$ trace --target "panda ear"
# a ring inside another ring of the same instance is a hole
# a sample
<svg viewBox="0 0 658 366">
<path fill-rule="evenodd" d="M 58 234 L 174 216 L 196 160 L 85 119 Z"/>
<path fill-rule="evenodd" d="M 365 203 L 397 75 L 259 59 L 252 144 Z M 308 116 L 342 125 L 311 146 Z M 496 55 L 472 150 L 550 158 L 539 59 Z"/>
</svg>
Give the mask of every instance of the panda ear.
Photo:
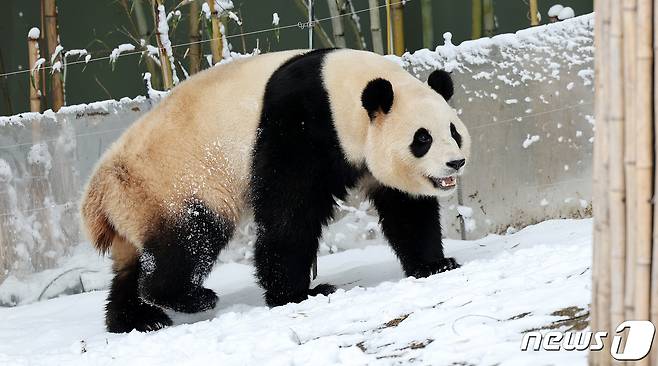
<svg viewBox="0 0 658 366">
<path fill-rule="evenodd" d="M 375 118 L 376 114 L 380 112 L 387 114 L 390 110 L 392 106 L 394 97 L 393 89 L 391 83 L 387 80 L 381 78 L 377 78 L 369 82 L 363 91 L 361 97 L 362 105 L 366 110 L 371 120 Z"/>
<path fill-rule="evenodd" d="M 428 85 L 439 94 L 448 102 L 454 94 L 454 87 L 453 82 L 449 73 L 443 70 L 436 70 L 429 75 L 428 81 Z"/>
</svg>

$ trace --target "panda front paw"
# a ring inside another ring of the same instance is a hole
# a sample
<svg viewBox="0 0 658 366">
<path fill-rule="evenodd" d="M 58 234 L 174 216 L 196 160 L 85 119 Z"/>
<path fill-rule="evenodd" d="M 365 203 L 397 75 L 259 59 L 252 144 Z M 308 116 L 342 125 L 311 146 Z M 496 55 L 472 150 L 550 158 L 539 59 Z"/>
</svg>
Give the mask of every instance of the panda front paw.
<svg viewBox="0 0 658 366">
<path fill-rule="evenodd" d="M 406 271 L 408 276 L 412 276 L 416 278 L 424 278 L 436 274 L 456 269 L 460 267 L 455 258 L 451 257 L 447 257 L 432 263 L 425 263 L 417 265 L 415 269 L 408 271 Z"/>
<path fill-rule="evenodd" d="M 330 284 L 320 284 L 315 287 L 311 289 L 309 289 L 308 295 L 311 296 L 322 295 L 327 296 L 336 291 L 337 287 Z"/>
</svg>

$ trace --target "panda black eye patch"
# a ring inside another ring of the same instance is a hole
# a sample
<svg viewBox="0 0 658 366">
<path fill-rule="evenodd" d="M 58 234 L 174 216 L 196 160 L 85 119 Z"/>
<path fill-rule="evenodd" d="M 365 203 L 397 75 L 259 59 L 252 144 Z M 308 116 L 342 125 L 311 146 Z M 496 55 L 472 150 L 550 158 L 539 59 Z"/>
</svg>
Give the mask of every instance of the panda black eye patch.
<svg viewBox="0 0 658 366">
<path fill-rule="evenodd" d="M 450 125 L 450 129 L 452 138 L 456 141 L 457 145 L 461 148 L 462 142 L 462 136 L 460 135 L 456 129 L 455 125 L 452 122 Z"/>
<path fill-rule="evenodd" d="M 410 149 L 412 153 L 415 157 L 419 158 L 425 155 L 429 150 L 431 146 L 433 141 L 432 137 L 429 133 L 425 128 L 421 128 L 416 131 L 412 144 L 410 145 Z"/>
</svg>

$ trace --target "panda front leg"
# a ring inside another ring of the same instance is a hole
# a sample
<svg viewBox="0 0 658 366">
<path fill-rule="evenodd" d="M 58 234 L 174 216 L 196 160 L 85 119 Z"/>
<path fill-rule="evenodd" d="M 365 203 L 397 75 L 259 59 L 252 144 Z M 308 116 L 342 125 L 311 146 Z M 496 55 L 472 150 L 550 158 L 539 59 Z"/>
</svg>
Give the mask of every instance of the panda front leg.
<svg viewBox="0 0 658 366">
<path fill-rule="evenodd" d="M 211 210 L 201 202 L 195 202 L 188 204 L 185 217 L 162 225 L 144 245 L 139 260 L 140 275 L 139 280 L 140 296 L 149 303 L 179 312 L 194 313 L 209 310 L 215 307 L 218 299 L 214 291 L 203 286 L 203 282 L 210 272 L 219 253 L 226 245 L 232 236 L 234 229 L 234 223 Z"/>
<path fill-rule="evenodd" d="M 320 294 L 327 295 L 335 291 L 335 287 L 327 284 L 320 284 L 310 290 L 310 270 L 318 248 L 318 240 L 321 235 L 323 223 L 330 217 L 333 208 L 330 194 L 329 199 L 321 203 L 317 202 L 311 207 L 300 207 L 305 200 L 292 200 L 285 204 L 279 204 L 271 200 L 260 200 L 256 207 L 255 220 L 258 227 L 258 236 L 255 245 L 254 261 L 256 268 L 256 274 L 260 285 L 265 291 L 265 301 L 270 307 L 283 305 L 289 303 L 298 303 L 312 296 Z M 275 196 L 271 193 L 268 197 Z"/>
<path fill-rule="evenodd" d="M 438 200 L 434 197 L 415 197 L 395 189 L 381 186 L 375 188 L 369 192 L 369 196 L 379 214 L 382 231 L 397 255 L 407 276 L 412 276 L 419 278 L 454 269 L 460 267 L 454 258 L 444 257 L 442 242 Z"/>
</svg>

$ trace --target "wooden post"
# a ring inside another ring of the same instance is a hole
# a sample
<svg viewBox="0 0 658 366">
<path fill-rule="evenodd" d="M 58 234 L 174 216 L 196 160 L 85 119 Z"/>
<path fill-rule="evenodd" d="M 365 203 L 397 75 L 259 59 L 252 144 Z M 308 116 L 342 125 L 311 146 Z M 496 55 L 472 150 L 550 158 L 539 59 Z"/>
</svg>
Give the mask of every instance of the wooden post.
<svg viewBox="0 0 658 366">
<path fill-rule="evenodd" d="M 482 0 L 472 0 L 472 24 L 471 39 L 478 39 L 482 37 L 482 20 L 483 22 L 482 15 Z"/>
<path fill-rule="evenodd" d="M 200 12 L 199 4 L 196 0 L 190 3 L 189 14 L 189 39 L 190 43 L 189 50 L 189 70 L 190 74 L 194 74 L 200 71 L 202 54 L 201 53 L 201 44 L 199 43 L 201 39 L 199 28 Z"/>
<path fill-rule="evenodd" d="M 215 0 L 207 0 L 207 3 L 210 9 L 211 13 L 211 39 L 210 44 L 212 56 L 212 61 L 214 65 L 221 61 L 223 52 L 223 42 L 222 38 L 223 36 L 220 29 L 220 15 L 218 11 L 215 6 Z"/>
<path fill-rule="evenodd" d="M 162 41 L 162 37 L 159 25 L 161 21 L 166 22 L 166 14 L 165 19 L 161 19 L 159 8 L 162 4 L 162 0 L 152 0 L 153 16 L 156 32 L 156 39 L 158 47 L 162 74 L 163 86 L 166 90 L 170 90 L 173 86 L 172 64 Z"/>
<path fill-rule="evenodd" d="M 421 5 L 421 9 L 423 36 L 423 48 L 434 49 L 434 36 L 433 13 L 432 0 L 422 0 Z"/>
<path fill-rule="evenodd" d="M 368 0 L 369 8 L 370 26 L 372 38 L 373 48 L 373 52 L 380 54 L 384 54 L 384 50 L 382 38 L 381 25 L 380 19 L 379 4 L 379 0 Z"/>
<path fill-rule="evenodd" d="M 404 32 L 404 3 L 400 0 L 396 0 L 392 5 L 393 21 L 393 39 L 394 53 L 400 57 L 405 51 Z"/>
<path fill-rule="evenodd" d="M 43 70 L 40 67 L 29 74 L 30 107 L 31 112 L 41 112 L 41 92 L 39 88 L 40 86 L 40 75 Z M 28 34 L 28 66 L 30 70 L 34 69 L 36 64 L 40 58 L 39 45 L 40 32 L 38 28 L 35 27 L 30 30 Z"/>
<path fill-rule="evenodd" d="M 538 14 L 538 7 L 537 0 L 529 0 L 529 10 L 530 14 L 531 26 L 536 26 L 540 24 Z"/>
<path fill-rule="evenodd" d="M 63 60 L 61 53 L 58 49 L 60 43 L 57 20 L 57 8 L 55 0 L 44 0 L 43 6 L 45 23 L 45 32 L 46 34 L 48 55 L 47 59 L 51 62 L 51 66 L 59 65 L 59 68 L 54 67 L 51 69 L 52 81 L 51 96 L 52 94 L 52 109 L 57 112 L 61 107 L 65 105 L 64 92 L 64 82 L 61 71 Z"/>
</svg>

